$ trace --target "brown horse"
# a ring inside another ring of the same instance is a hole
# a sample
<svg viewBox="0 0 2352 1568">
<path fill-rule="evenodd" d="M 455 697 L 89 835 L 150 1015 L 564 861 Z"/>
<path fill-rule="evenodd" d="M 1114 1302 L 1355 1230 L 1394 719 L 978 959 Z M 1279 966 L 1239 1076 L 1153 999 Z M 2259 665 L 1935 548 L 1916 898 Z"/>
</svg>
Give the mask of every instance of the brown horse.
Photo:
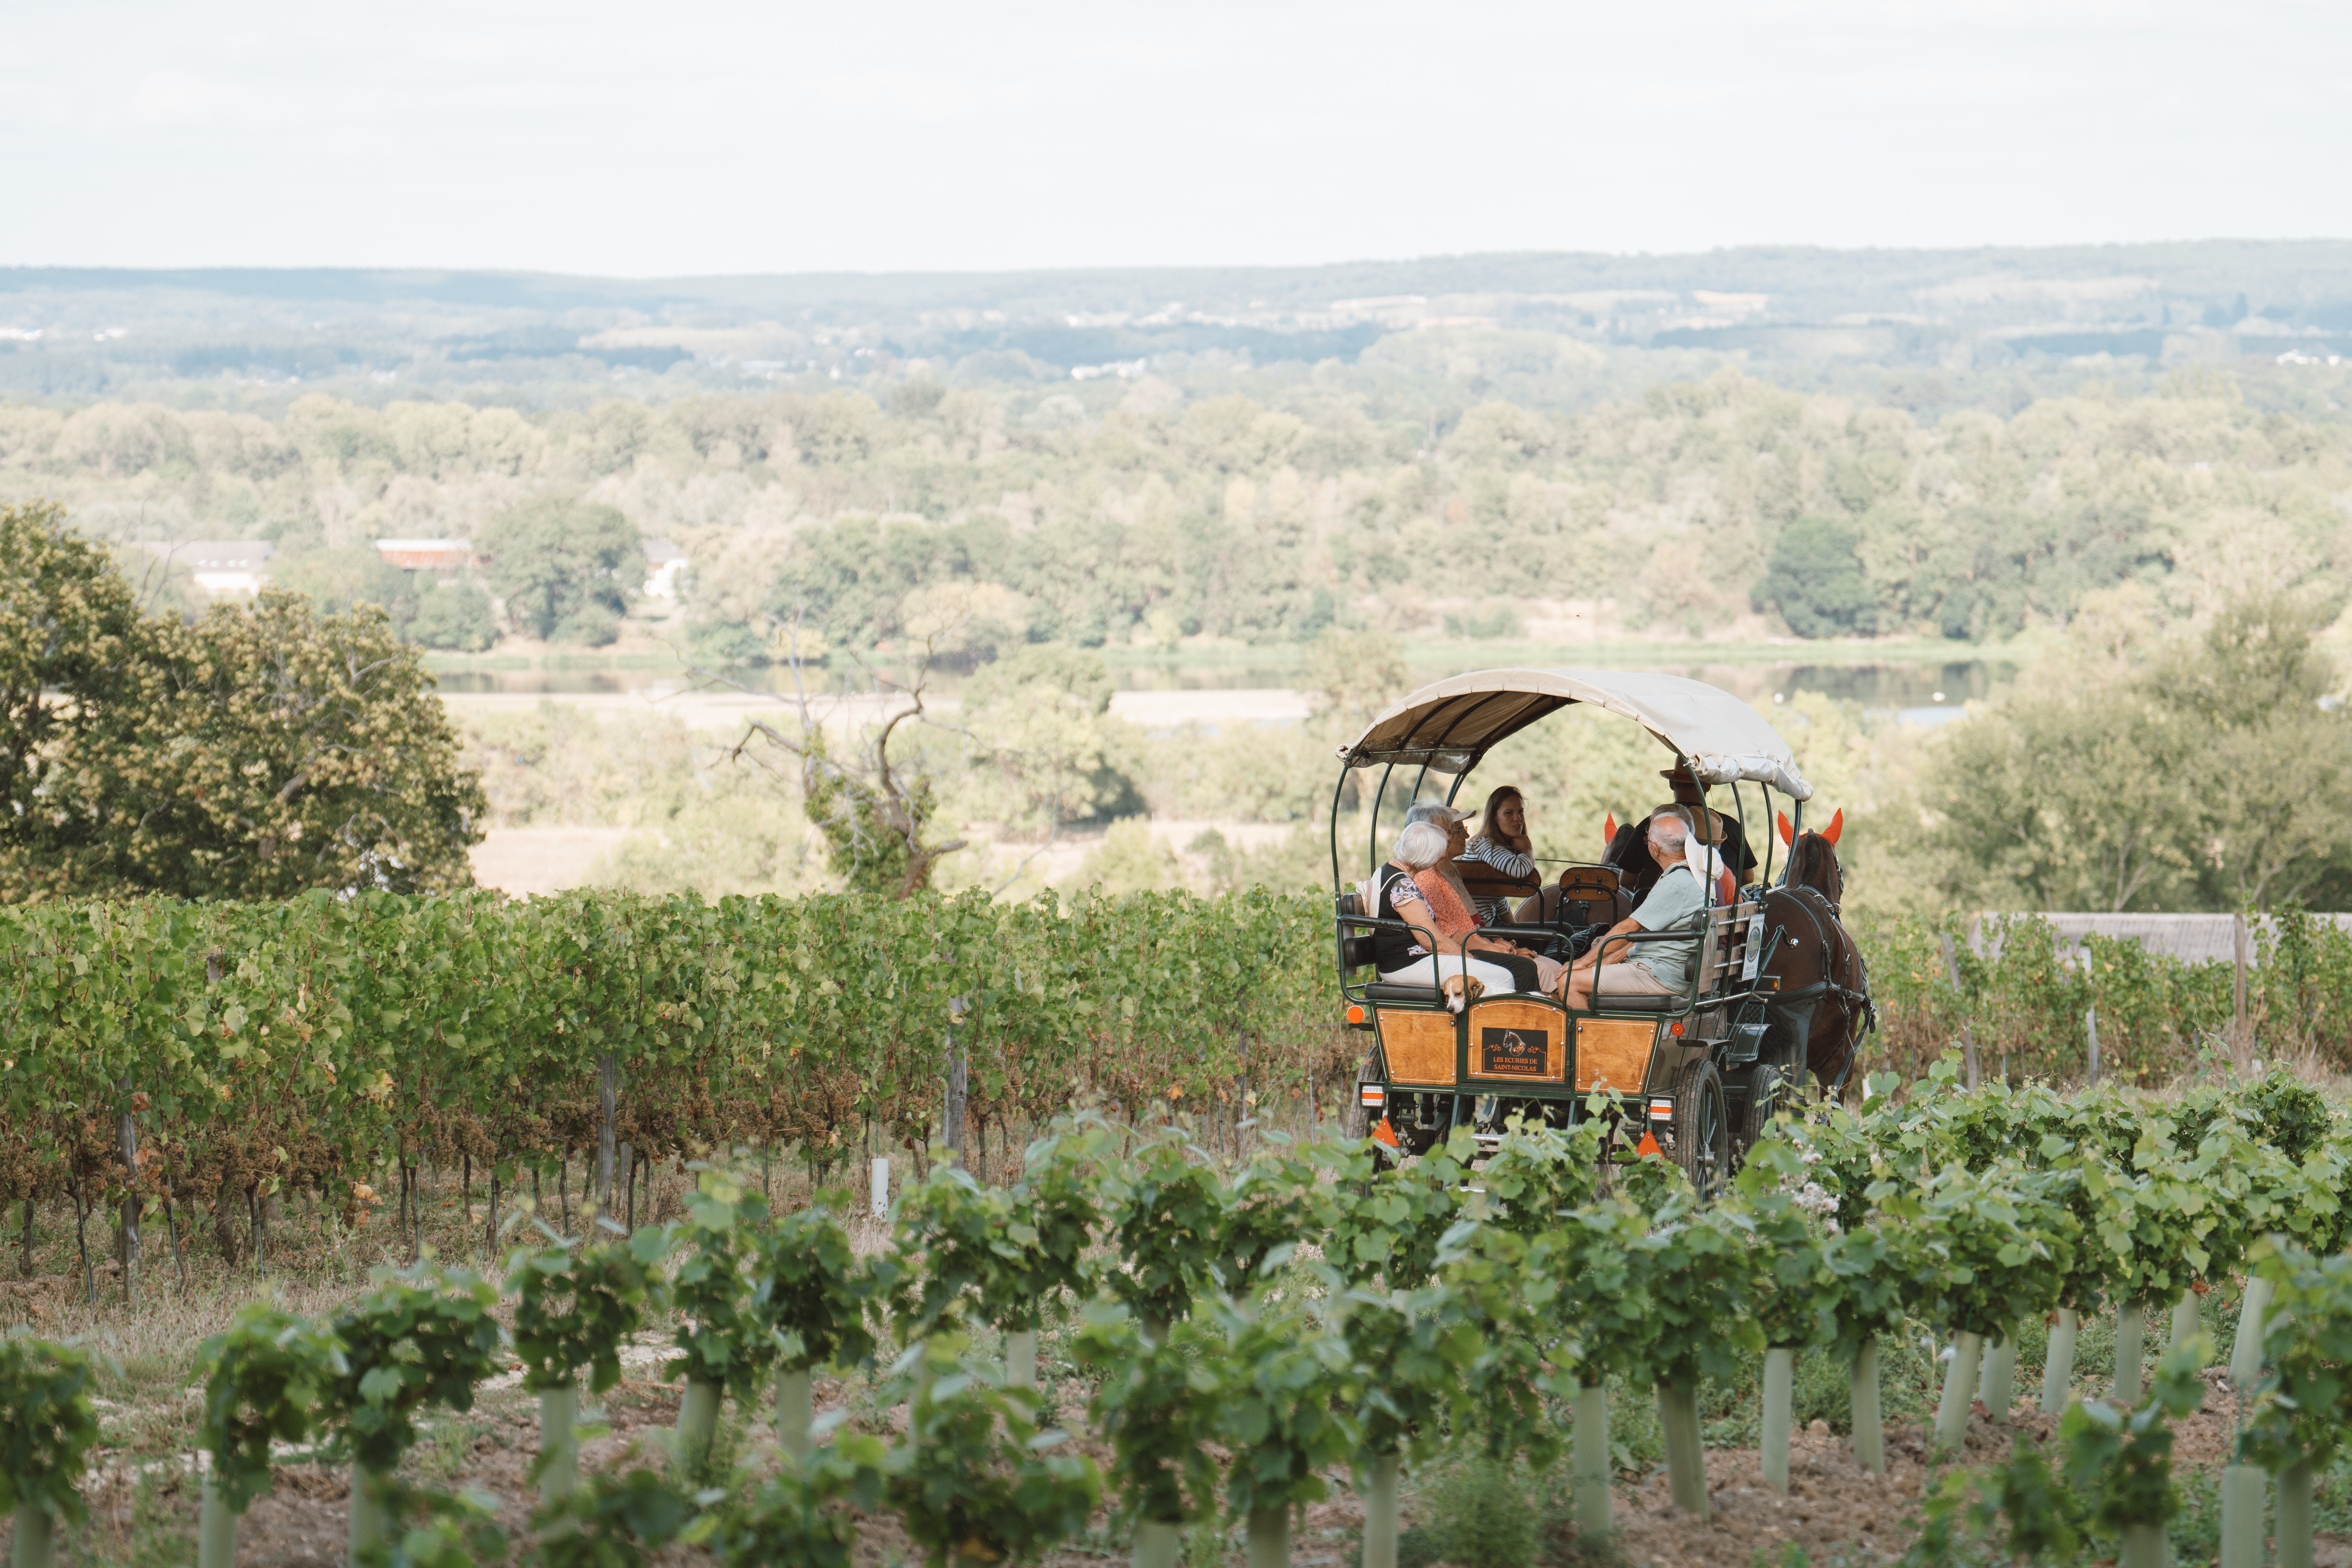
<svg viewBox="0 0 2352 1568">
<path fill-rule="evenodd" d="M 1842 809 L 1824 832 L 1792 833 L 1788 817 L 1780 815 L 1777 826 L 1790 853 L 1783 882 L 1764 893 L 1766 959 L 1764 972 L 1778 982 L 1764 1045 L 1764 1057 L 1797 1065 L 1799 1084 L 1808 1068 L 1828 1096 L 1834 1097 L 1852 1070 L 1863 1037 L 1875 1026 L 1865 966 L 1855 942 L 1842 923 L 1843 869 L 1833 848 L 1843 825 Z"/>
</svg>

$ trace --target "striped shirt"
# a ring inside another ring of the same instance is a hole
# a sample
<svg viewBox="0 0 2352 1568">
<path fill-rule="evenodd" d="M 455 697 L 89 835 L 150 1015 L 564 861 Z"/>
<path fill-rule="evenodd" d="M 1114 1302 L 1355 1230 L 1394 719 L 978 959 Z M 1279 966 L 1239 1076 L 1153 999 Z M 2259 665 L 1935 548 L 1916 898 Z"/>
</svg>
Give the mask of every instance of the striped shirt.
<svg viewBox="0 0 2352 1568">
<path fill-rule="evenodd" d="M 1536 862 L 1531 857 L 1517 853 L 1484 835 L 1470 841 L 1463 853 L 1456 858 L 1456 864 L 1475 861 L 1485 865 L 1507 877 L 1539 883 Z M 1482 921 L 1507 919 L 1514 903 L 1509 897 L 1480 897 L 1475 900 Z"/>
</svg>

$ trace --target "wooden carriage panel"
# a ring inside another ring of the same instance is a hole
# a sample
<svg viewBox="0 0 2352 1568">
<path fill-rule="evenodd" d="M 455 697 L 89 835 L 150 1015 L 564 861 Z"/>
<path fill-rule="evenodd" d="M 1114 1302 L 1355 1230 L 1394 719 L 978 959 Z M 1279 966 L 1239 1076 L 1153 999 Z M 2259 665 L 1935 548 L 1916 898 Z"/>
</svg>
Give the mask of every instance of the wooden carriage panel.
<svg viewBox="0 0 2352 1568">
<path fill-rule="evenodd" d="M 1570 1018 L 1559 1008 L 1524 1000 L 1482 1001 L 1472 1007 L 1469 1019 L 1469 1072 L 1472 1077 L 1559 1084 L 1566 1080 Z"/>
<path fill-rule="evenodd" d="M 1376 1013 L 1378 1030 L 1391 1080 L 1399 1082 L 1453 1086 L 1455 1081 L 1456 1052 L 1456 1016 L 1450 1012 L 1380 1008 Z"/>
<path fill-rule="evenodd" d="M 1578 1089 L 1586 1090 L 1603 1084 L 1609 1090 L 1621 1094 L 1635 1094 L 1643 1089 L 1658 1026 L 1654 1021 L 1583 1018 L 1577 1020 L 1576 1056 Z"/>
</svg>

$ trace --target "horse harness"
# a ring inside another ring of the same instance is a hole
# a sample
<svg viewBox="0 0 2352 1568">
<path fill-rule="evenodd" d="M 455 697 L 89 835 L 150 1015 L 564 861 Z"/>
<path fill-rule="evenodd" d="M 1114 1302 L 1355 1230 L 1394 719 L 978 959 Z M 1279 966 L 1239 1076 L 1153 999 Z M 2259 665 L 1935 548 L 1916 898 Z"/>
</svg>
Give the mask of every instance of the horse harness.
<svg viewBox="0 0 2352 1568">
<path fill-rule="evenodd" d="M 1774 995 L 1770 1009 L 1787 1017 L 1801 1050 L 1809 1049 L 1813 1005 L 1825 996 L 1835 1000 L 1848 1021 L 1846 1064 L 1836 1083 L 1826 1086 L 1829 1093 L 1835 1095 L 1858 1056 L 1860 1040 L 1876 1029 L 1875 1007 L 1867 992 L 1851 989 L 1832 973 L 1833 954 L 1847 961 L 1834 966 L 1843 973 L 1855 958 L 1851 937 L 1841 925 L 1839 903 L 1809 884 L 1784 885 L 1773 890 L 1787 893 L 1806 915 L 1823 953 L 1822 980 Z M 1775 925 L 1769 941 L 1774 946 L 1790 934 L 1786 926 Z M 1833 928 L 1844 941 L 1841 954 L 1829 935 Z"/>
</svg>

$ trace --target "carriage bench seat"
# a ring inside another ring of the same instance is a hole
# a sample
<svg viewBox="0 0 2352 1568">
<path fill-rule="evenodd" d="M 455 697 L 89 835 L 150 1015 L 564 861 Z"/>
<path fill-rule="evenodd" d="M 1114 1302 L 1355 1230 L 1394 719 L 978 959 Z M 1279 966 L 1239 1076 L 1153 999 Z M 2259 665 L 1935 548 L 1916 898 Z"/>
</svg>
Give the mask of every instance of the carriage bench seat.
<svg viewBox="0 0 2352 1568">
<path fill-rule="evenodd" d="M 1374 981 L 1363 987 L 1363 995 L 1372 1002 L 1432 1003 L 1437 994 L 1430 984 L 1396 984 Z"/>
<path fill-rule="evenodd" d="M 1664 994 L 1612 993 L 1604 991 L 1592 1001 L 1591 1011 L 1604 1014 L 1624 1012 L 1660 1013 L 1676 1010 L 1685 1005 L 1687 999 L 1681 992 Z"/>
</svg>

